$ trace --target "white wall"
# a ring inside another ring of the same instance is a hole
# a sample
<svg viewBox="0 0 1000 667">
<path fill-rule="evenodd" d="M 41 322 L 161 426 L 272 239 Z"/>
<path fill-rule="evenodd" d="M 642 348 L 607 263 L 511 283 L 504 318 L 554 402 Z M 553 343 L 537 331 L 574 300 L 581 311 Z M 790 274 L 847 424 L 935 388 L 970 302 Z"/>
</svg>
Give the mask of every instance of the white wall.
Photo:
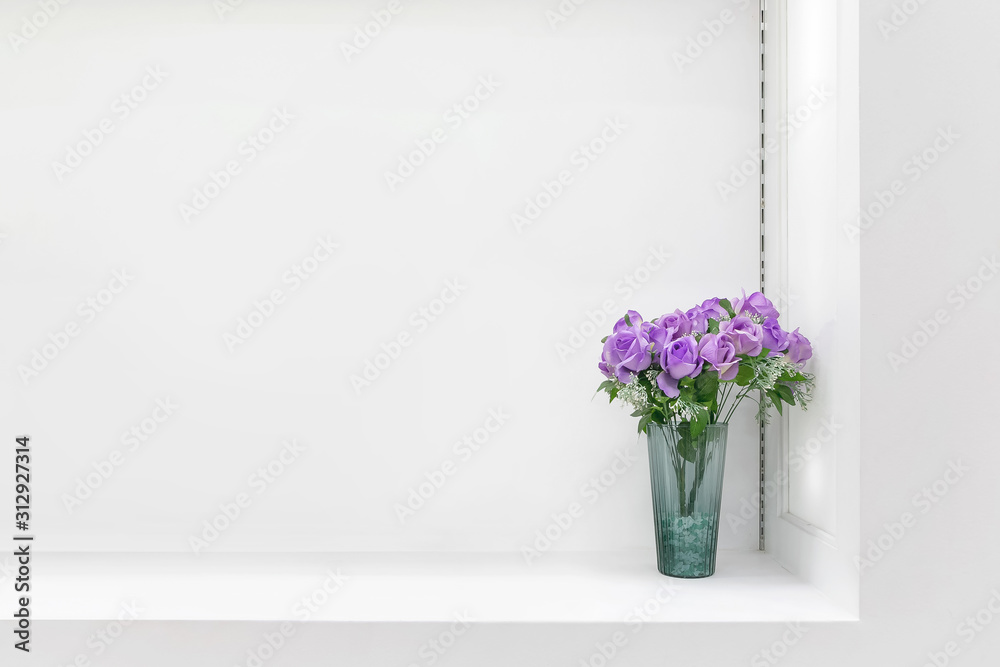
<svg viewBox="0 0 1000 667">
<path fill-rule="evenodd" d="M 518 549 L 576 502 L 587 512 L 555 549 L 651 548 L 647 466 L 630 417 L 594 397 L 601 337 L 629 306 L 649 317 L 757 285 L 757 205 L 753 184 L 721 196 L 716 183 L 729 180 L 757 138 L 756 16 L 749 3 L 718 0 L 706 6 L 682 2 L 593 3 L 551 27 L 543 2 L 426 2 L 407 3 L 368 47 L 348 61 L 342 47 L 383 3 L 245 3 L 219 20 L 209 2 L 67 5 L 19 49 L 3 93 L 4 168 L 2 307 L 11 319 L 3 348 L 2 402 L 13 410 L 6 428 L 34 435 L 45 486 L 34 507 L 45 549 L 179 550 L 241 492 L 253 501 L 212 550 Z M 756 489 L 757 434 L 745 414 L 733 424 L 725 507 L 735 512 Z M 56 174 L 52 165 L 107 116 L 115 127 L 71 174 Z M 456 473 L 402 525 L 394 507 L 450 461 Z M 518 230 L 511 220 L 564 170 L 573 180 L 532 225 Z M 135 452 L 122 445 L 121 434 L 149 417 L 164 397 L 180 406 Z M 401 185 L 383 176 L 439 128 L 445 140 Z M 122 267 L 135 277 L 93 321 L 77 304 L 103 288 Z M 276 288 L 284 299 L 246 342 L 228 345 L 225 339 Z M 35 377 L 17 370 L 71 322 L 82 329 Z M 203 212 L 181 210 L 231 159 L 242 169 Z M 252 477 L 291 437 L 306 449 L 272 485 Z M 271 122 L 274 107 L 295 116 L 253 160 L 240 142 Z M 584 490 L 627 446 L 639 454 L 624 483 Z M 286 271 L 307 259 L 323 236 L 340 246 L 301 287 Z M 123 463 L 80 505 L 66 499 L 118 449 Z M 453 444 L 485 425 L 492 409 L 510 416 L 478 453 Z M 113 100 L 144 80 L 147 66 L 166 73 L 127 116 Z M 410 344 L 367 385 L 350 380 L 404 335 Z M 756 522 L 723 529 L 722 547 L 756 549 Z M 451 280 L 461 292 L 432 322 L 419 309 L 433 308 Z M 578 147 L 602 135 L 615 140 L 591 162 Z M 4 24 L 16 26 L 33 5 L 5 4 Z M 466 120 L 447 110 L 479 91 Z M 586 328 L 594 311 L 609 320 L 597 330 Z"/>
<path fill-rule="evenodd" d="M 994 186 L 998 178 L 1000 61 L 1000 7 L 980 0 L 954 2 L 923 4 L 913 16 L 895 14 L 899 31 L 885 29 L 895 12 L 890 3 L 862 3 L 862 201 L 865 208 L 896 181 L 902 181 L 904 194 L 861 236 L 863 345 L 862 390 L 863 437 L 862 552 L 908 511 L 918 521 L 877 565 L 862 574 L 862 609 L 868 654 L 875 665 L 879 659 L 922 664 L 928 651 L 939 652 L 954 639 L 962 651 L 953 664 L 987 664 L 1000 655 L 1000 625 L 994 623 L 971 637 L 955 633 L 959 623 L 982 608 L 1000 584 L 1000 539 L 993 528 L 1000 518 L 1000 499 L 992 472 L 1000 463 L 1000 452 L 994 447 L 995 411 L 998 395 L 993 362 L 982 372 L 953 371 L 946 357 L 979 333 L 1000 325 L 1000 281 L 993 280 L 960 309 L 951 292 L 977 275 L 984 257 L 994 258 L 997 246 Z M 889 353 L 900 353 L 904 336 L 912 339 L 923 323 L 943 310 L 949 320 L 912 360 L 894 369 Z M 911 160 L 933 146 L 941 130 L 951 128 L 962 137 L 918 179 Z M 952 461 L 970 468 L 938 503 L 914 498 L 943 479 Z"/>
</svg>

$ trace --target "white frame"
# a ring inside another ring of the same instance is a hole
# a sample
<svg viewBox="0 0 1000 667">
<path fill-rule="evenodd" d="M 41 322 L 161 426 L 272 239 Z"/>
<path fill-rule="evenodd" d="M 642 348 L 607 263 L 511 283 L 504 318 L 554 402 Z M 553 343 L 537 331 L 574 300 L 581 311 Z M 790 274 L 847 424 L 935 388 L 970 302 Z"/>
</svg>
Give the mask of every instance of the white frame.
<svg viewBox="0 0 1000 667">
<path fill-rule="evenodd" d="M 767 141 L 777 141 L 777 150 L 765 158 L 765 293 L 785 297 L 799 284 L 789 267 L 789 230 L 814 234 L 826 258 L 834 258 L 822 276 L 824 293 L 803 295 L 824 300 L 831 312 L 835 359 L 828 365 L 824 396 L 811 409 L 833 413 L 841 427 L 834 434 L 836 470 L 832 498 L 836 518 L 833 530 L 815 525 L 794 513 L 789 506 L 789 415 L 774 420 L 766 431 L 764 480 L 778 480 L 776 497 L 763 494 L 765 550 L 789 570 L 803 578 L 857 619 L 859 611 L 859 573 L 856 563 L 860 545 L 860 256 L 859 246 L 840 234 L 833 241 L 826 232 L 857 215 L 860 200 L 859 117 L 859 40 L 857 0 L 819 0 L 809 3 L 790 3 L 786 0 L 761 1 L 766 6 L 764 133 Z M 808 146 L 817 168 L 798 169 L 789 177 L 789 152 L 797 150 L 796 137 L 783 131 L 781 123 L 790 111 L 789 100 L 802 100 L 815 82 L 802 75 L 806 71 L 832 84 L 835 94 L 824 122 L 812 132 Z M 788 35 L 808 35 L 810 61 L 804 65 Z M 800 325 L 792 308 L 790 326 Z"/>
</svg>

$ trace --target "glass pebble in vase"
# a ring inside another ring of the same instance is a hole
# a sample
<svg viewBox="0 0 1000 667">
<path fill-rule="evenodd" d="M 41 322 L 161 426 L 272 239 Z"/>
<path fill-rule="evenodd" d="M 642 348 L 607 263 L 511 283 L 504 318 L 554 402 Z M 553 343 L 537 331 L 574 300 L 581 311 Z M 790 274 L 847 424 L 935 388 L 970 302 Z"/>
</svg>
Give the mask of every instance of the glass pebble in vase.
<svg viewBox="0 0 1000 667">
<path fill-rule="evenodd" d="M 698 435 L 692 436 L 689 424 L 673 425 L 650 424 L 647 429 L 658 572 L 668 576 L 683 578 L 703 578 L 713 575 L 715 571 L 728 424 L 710 424 Z"/>
</svg>

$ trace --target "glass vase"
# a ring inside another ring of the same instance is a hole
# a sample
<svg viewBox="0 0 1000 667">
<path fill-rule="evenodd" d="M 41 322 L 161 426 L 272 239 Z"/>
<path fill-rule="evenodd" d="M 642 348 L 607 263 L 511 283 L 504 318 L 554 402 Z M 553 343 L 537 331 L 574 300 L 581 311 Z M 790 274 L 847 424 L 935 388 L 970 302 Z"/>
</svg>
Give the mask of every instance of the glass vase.
<svg viewBox="0 0 1000 667">
<path fill-rule="evenodd" d="M 684 578 L 701 578 L 711 576 L 715 569 L 728 424 L 710 424 L 697 437 L 691 437 L 689 425 L 671 426 L 650 424 L 647 429 L 658 572 L 668 576 Z"/>
</svg>

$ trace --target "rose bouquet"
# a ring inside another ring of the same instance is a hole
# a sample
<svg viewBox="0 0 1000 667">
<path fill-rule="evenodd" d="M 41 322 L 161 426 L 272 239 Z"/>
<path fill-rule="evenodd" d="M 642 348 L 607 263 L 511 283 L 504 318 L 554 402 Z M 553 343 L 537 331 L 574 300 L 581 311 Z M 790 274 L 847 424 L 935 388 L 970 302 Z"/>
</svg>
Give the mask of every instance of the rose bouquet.
<svg viewBox="0 0 1000 667">
<path fill-rule="evenodd" d="M 615 324 L 612 334 L 605 338 L 600 370 L 608 379 L 598 387 L 631 406 L 648 443 L 658 570 L 665 575 L 689 578 L 711 576 L 715 570 L 721 497 L 729 420 L 744 398 L 758 403 L 757 418 L 766 422 L 771 405 L 781 412 L 783 403 L 805 407 L 811 397 L 814 376 L 803 371 L 804 362 L 812 356 L 811 344 L 797 329 L 789 333 L 781 328 L 775 306 L 758 291 L 748 296 L 744 292 L 734 300 L 712 298 L 684 312 L 677 310 L 647 323 L 636 311 L 630 311 Z"/>
<path fill-rule="evenodd" d="M 634 409 L 632 415 L 639 418 L 639 432 L 645 432 L 649 424 L 680 426 L 689 437 L 696 437 L 710 424 L 727 424 L 738 405 L 746 398 L 758 403 L 758 419 L 766 422 L 771 405 L 781 412 L 783 403 L 805 407 L 811 398 L 814 377 L 801 368 L 812 355 L 811 342 L 796 329 L 790 332 L 783 330 L 778 321 L 779 314 L 771 302 L 759 291 L 747 296 L 744 290 L 740 297 L 732 300 L 712 298 L 686 311 L 676 310 L 649 322 L 631 310 L 615 324 L 612 334 L 605 338 L 600 370 L 608 379 L 598 387 L 609 394 L 610 400 L 621 399 Z"/>
</svg>

